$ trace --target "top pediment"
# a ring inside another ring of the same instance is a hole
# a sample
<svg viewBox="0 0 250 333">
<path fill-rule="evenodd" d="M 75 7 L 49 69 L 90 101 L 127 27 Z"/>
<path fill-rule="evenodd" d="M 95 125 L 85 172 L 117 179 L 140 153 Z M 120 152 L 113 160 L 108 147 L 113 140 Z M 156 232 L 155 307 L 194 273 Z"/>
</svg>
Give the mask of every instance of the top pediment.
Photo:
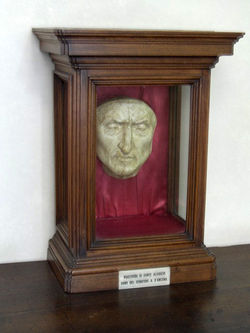
<svg viewBox="0 0 250 333">
<path fill-rule="evenodd" d="M 245 33 L 234 32 L 192 31 L 131 30 L 115 30 L 93 29 L 71 29 L 67 28 L 63 29 L 56 28 L 52 29 L 40 28 L 34 28 L 33 31 L 39 39 L 41 50 L 53 54 L 75 56 L 143 56 L 165 56 L 189 56 L 194 57 L 230 55 L 233 54 L 233 46 Z"/>
</svg>

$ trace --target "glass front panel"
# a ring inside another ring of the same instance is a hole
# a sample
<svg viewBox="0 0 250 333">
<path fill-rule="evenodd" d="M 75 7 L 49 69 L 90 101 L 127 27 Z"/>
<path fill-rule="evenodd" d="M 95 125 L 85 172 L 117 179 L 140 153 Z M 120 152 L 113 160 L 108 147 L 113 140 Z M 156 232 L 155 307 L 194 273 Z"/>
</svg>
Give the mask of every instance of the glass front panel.
<svg viewBox="0 0 250 333">
<path fill-rule="evenodd" d="M 188 171 L 188 164 L 189 142 L 189 132 L 190 110 L 190 85 L 183 85 L 181 88 L 181 101 L 180 132 L 180 145 L 179 178 L 179 189 L 178 206 L 177 211 L 179 216 L 185 220 L 186 218 L 187 189 Z"/>
<path fill-rule="evenodd" d="M 188 123 L 190 108 L 190 91 L 189 86 L 99 86 L 97 90 L 97 105 L 96 114 L 97 132 L 96 193 L 96 240 L 105 239 L 173 234 L 185 232 L 188 140 L 189 122 Z"/>
</svg>

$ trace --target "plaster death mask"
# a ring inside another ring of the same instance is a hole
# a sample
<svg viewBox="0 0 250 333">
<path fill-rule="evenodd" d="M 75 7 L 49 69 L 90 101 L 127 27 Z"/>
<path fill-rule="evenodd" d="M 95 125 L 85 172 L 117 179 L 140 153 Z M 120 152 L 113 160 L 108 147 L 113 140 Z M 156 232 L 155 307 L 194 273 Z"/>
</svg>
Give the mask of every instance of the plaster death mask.
<svg viewBox="0 0 250 333">
<path fill-rule="evenodd" d="M 140 100 L 132 98 L 123 97 L 109 100 L 97 107 L 97 156 L 103 164 L 104 171 L 109 175 L 116 178 L 125 179 L 136 176 L 142 166 L 148 158 L 152 150 L 152 141 L 157 121 L 154 111 L 144 102 Z"/>
</svg>

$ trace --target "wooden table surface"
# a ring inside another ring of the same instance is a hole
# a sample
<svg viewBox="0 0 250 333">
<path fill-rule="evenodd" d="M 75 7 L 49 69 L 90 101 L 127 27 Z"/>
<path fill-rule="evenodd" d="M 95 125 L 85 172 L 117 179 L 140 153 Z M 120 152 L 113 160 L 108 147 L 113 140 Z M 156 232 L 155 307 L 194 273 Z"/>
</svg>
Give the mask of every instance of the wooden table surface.
<svg viewBox="0 0 250 333">
<path fill-rule="evenodd" d="M 46 262 L 35 262 L 0 265 L 0 333 L 11 332 L 17 333 L 28 332 L 50 333 L 57 332 L 63 333 L 92 332 L 179 332 L 233 332 L 237 333 L 250 332 L 250 245 L 237 246 L 211 249 L 217 256 L 217 281 L 181 284 L 164 287 L 148 288 L 120 291 L 108 291 L 104 292 L 69 295 L 64 293 Z"/>
</svg>

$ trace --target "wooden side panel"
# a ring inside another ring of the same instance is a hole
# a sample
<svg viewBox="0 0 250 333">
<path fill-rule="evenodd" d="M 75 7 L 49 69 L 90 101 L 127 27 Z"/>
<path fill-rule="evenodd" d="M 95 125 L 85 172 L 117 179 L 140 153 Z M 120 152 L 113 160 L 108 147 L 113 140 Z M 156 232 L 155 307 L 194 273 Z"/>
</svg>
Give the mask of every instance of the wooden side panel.
<svg viewBox="0 0 250 333">
<path fill-rule="evenodd" d="M 55 74 L 54 77 L 54 113 L 55 135 L 55 156 L 56 184 L 56 223 L 66 223 L 66 225 L 68 221 L 67 200 L 68 193 L 67 180 L 67 123 L 68 119 L 67 114 L 68 91 L 67 82 Z"/>
<path fill-rule="evenodd" d="M 87 85 L 83 71 L 75 70 L 72 79 L 72 107 L 68 124 L 69 131 L 68 136 L 69 140 L 68 141 L 69 152 L 68 156 L 69 168 L 69 197 L 70 195 L 69 206 L 70 215 L 69 224 L 69 230 L 70 246 L 76 258 L 86 255 L 86 226 L 87 204 L 87 169 L 88 171 L 87 162 L 88 158 L 87 154 L 88 140 L 88 134 Z"/>
<path fill-rule="evenodd" d="M 65 57 L 53 59 L 56 63 L 55 86 L 55 124 L 56 146 L 56 178 L 58 214 L 58 230 L 63 238 L 68 244 L 75 257 L 85 256 L 87 243 L 87 225 L 86 223 L 91 200 L 88 196 L 90 189 L 88 182 L 89 177 L 88 173 L 91 169 L 87 164 L 89 160 L 87 151 L 89 146 L 88 109 L 88 79 L 85 70 L 73 70 L 68 64 L 69 59 Z M 61 226 L 64 222 L 67 227 L 64 231 Z"/>
<path fill-rule="evenodd" d="M 169 143 L 168 166 L 168 205 L 167 210 L 174 215 L 177 215 L 179 191 L 179 174 L 180 152 L 180 136 L 181 100 L 181 85 L 177 85 L 169 88 L 170 95 L 169 118 Z"/>
<path fill-rule="evenodd" d="M 189 142 L 190 140 L 189 160 L 188 183 L 187 206 L 187 229 L 190 235 L 191 235 L 198 245 L 202 245 L 204 236 L 205 199 L 206 187 L 207 154 L 208 136 L 209 95 L 210 85 L 210 71 L 203 69 L 201 78 L 194 83 L 192 91 L 192 102 L 190 120 L 190 135 Z"/>
</svg>

